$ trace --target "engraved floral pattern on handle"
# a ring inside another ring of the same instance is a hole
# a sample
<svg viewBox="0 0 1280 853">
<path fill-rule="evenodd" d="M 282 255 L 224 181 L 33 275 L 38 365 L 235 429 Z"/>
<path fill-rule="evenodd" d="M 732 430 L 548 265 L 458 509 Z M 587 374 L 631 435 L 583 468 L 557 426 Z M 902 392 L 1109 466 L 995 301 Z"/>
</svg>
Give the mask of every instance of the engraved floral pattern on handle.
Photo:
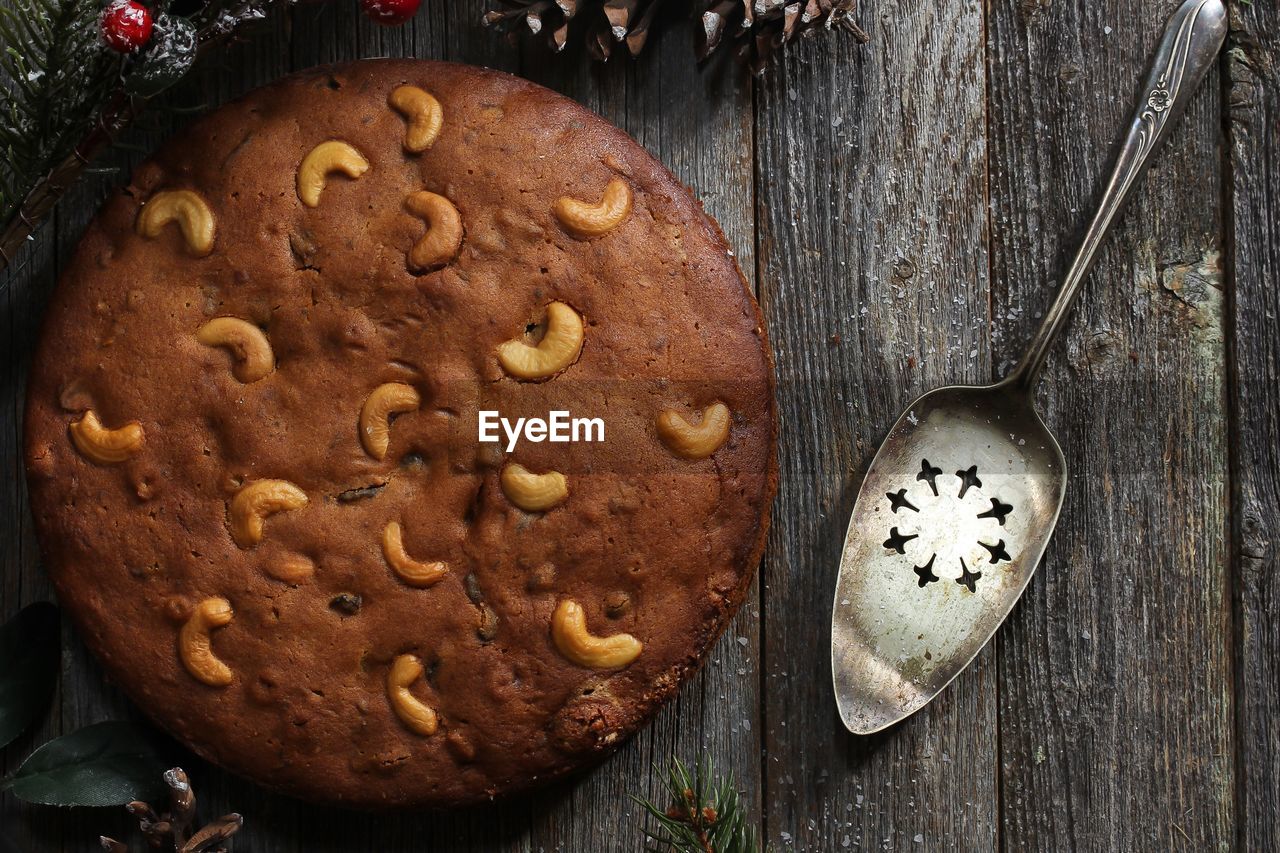
<svg viewBox="0 0 1280 853">
<path fill-rule="evenodd" d="M 1223 0 L 1187 0 L 1173 15 L 1155 57 L 1128 133 L 1118 155 L 1112 178 L 1105 188 L 1095 217 L 1085 234 L 1080 248 L 1065 276 L 1062 287 L 1028 347 L 1027 354 L 1007 381 L 1026 393 L 1034 386 L 1049 349 L 1063 327 L 1108 230 L 1129 198 L 1136 183 L 1149 166 L 1156 148 L 1190 101 L 1195 89 L 1212 67 L 1227 35 L 1227 13 Z"/>
<path fill-rule="evenodd" d="M 1149 94 L 1138 120 L 1143 127 L 1135 157 L 1130 160 L 1130 169 L 1121 185 L 1122 190 L 1127 190 L 1139 177 L 1146 165 L 1146 156 L 1153 149 L 1170 117 L 1171 109 L 1182 101 L 1181 95 L 1188 68 L 1197 47 L 1196 21 L 1208 5 L 1220 6 L 1220 0 L 1200 0 L 1193 4 L 1188 4 L 1180 11 L 1181 19 L 1168 45 L 1167 58 L 1158 56 L 1154 69 L 1156 81 Z M 1196 74 L 1195 81 L 1198 85 L 1201 75 Z M 1166 60 L 1161 68 L 1161 58 Z"/>
</svg>

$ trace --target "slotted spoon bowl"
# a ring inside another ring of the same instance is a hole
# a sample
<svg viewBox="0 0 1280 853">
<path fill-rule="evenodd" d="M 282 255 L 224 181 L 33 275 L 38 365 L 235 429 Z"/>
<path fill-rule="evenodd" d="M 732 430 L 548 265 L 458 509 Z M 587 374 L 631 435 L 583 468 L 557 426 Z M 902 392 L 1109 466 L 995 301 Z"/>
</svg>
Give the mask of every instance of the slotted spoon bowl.
<svg viewBox="0 0 1280 853">
<path fill-rule="evenodd" d="M 1064 326 L 1102 242 L 1134 188 L 1214 62 L 1227 35 L 1227 12 L 1221 0 L 1187 0 L 1171 18 L 1096 214 L 1060 290 L 1021 362 L 1009 377 L 992 387 L 943 387 L 916 400 L 891 429 L 869 469 L 853 510 L 841 562 L 832 617 L 832 660 L 835 695 L 844 725 L 854 733 L 869 734 L 898 722 L 926 705 L 971 662 L 1012 610 L 1035 571 L 1055 527 L 1063 501 L 1067 472 L 1062 451 L 1034 408 L 1034 394 L 1047 353 Z"/>
</svg>

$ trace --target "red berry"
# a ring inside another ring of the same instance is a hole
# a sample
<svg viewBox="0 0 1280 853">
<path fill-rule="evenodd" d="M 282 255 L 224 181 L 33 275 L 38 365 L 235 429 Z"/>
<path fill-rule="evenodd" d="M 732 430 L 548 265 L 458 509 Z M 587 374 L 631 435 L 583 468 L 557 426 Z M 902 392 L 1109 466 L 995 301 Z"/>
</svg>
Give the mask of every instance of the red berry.
<svg viewBox="0 0 1280 853">
<path fill-rule="evenodd" d="M 152 16 L 148 8 L 133 0 L 113 0 L 103 11 L 100 18 L 100 28 L 103 41 L 112 49 L 121 53 L 128 53 L 138 50 L 146 45 L 151 37 L 153 26 Z"/>
<path fill-rule="evenodd" d="M 389 26 L 403 24 L 412 18 L 418 10 L 421 4 L 421 0 L 360 0 L 361 7 L 367 16 L 377 23 Z"/>
</svg>

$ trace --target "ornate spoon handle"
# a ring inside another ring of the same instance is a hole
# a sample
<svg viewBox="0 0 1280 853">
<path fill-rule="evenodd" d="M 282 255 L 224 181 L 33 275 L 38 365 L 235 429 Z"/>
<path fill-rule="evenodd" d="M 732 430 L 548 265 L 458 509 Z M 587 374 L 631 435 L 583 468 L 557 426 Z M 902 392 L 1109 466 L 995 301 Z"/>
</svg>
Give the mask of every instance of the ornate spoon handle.
<svg viewBox="0 0 1280 853">
<path fill-rule="evenodd" d="M 1081 287 L 1095 261 L 1101 243 L 1138 182 L 1152 162 L 1153 156 L 1189 103 L 1193 95 L 1216 60 L 1227 34 L 1227 11 L 1222 0 L 1187 0 L 1173 15 L 1155 57 L 1135 115 L 1119 153 L 1113 175 L 1105 191 L 1096 214 L 1060 290 L 1021 362 L 1004 383 L 1028 394 L 1033 391 L 1050 348 L 1061 331 L 1079 295 Z"/>
</svg>

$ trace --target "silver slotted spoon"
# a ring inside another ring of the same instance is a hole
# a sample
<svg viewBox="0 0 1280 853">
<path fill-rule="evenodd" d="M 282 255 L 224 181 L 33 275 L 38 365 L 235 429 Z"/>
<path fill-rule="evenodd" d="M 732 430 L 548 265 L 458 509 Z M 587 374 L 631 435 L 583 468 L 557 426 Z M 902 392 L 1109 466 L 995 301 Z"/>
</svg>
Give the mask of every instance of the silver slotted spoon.
<svg viewBox="0 0 1280 853">
<path fill-rule="evenodd" d="M 1022 361 L 1007 379 L 991 387 L 947 387 L 918 398 L 895 424 L 871 464 L 853 510 L 842 557 L 832 618 L 832 659 L 835 694 L 843 722 L 853 733 L 870 734 L 901 720 L 927 704 L 973 660 L 1014 607 L 1040 560 L 1059 517 L 1067 475 L 1062 451 L 1034 408 L 1034 394 L 1045 358 L 1066 322 L 1103 240 L 1132 191 L 1215 60 L 1227 34 L 1227 14 L 1222 0 L 1187 0 L 1172 17 L 1096 215 L 1054 301 Z"/>
</svg>

